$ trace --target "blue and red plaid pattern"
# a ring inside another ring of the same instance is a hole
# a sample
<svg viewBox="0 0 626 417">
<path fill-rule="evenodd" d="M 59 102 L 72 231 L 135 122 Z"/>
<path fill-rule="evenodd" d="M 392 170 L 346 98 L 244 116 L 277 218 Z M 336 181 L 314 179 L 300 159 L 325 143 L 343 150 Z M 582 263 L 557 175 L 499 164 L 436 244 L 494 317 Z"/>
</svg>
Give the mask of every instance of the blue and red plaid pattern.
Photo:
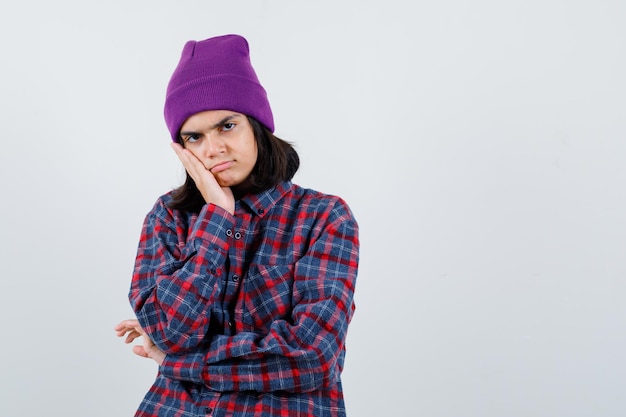
<svg viewBox="0 0 626 417">
<path fill-rule="evenodd" d="M 169 209 L 167 205 L 171 198 L 169 193 L 161 197 L 146 217 L 139 244 L 129 298 L 140 324 L 159 348 L 167 354 L 155 381 L 140 406 L 135 416 L 346 416 L 340 377 L 344 362 L 346 332 L 354 310 L 353 297 L 357 273 L 359 245 L 357 223 L 344 200 L 285 182 L 270 190 L 237 201 L 234 216 L 216 205 L 208 204 L 197 214 Z"/>
</svg>

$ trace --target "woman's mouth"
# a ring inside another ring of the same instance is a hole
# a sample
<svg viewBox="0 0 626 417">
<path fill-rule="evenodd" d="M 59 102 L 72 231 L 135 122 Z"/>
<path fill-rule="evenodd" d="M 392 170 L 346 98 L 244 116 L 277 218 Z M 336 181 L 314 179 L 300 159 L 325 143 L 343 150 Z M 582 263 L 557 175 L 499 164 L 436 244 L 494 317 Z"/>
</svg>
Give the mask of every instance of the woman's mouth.
<svg viewBox="0 0 626 417">
<path fill-rule="evenodd" d="M 210 170 L 213 174 L 223 171 L 227 169 L 235 163 L 232 161 L 227 161 L 225 162 L 219 163 L 212 167 Z"/>
</svg>

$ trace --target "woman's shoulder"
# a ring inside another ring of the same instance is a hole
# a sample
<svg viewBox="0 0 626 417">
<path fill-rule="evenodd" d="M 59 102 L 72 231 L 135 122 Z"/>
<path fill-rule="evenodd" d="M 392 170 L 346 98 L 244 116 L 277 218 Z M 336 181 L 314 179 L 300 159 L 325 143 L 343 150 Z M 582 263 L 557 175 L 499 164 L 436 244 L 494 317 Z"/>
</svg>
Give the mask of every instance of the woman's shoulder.
<svg viewBox="0 0 626 417">
<path fill-rule="evenodd" d="M 171 207 L 171 203 L 173 202 L 173 196 L 174 190 L 171 190 L 158 197 L 154 203 L 147 216 L 160 219 L 160 220 L 168 223 L 187 219 L 193 213 L 188 213 L 184 211 L 178 210 Z"/>
<path fill-rule="evenodd" d="M 154 203 L 152 209 L 152 211 L 171 211 L 171 209 L 169 209 L 169 205 L 170 205 L 173 199 L 173 190 L 171 190 L 159 196 Z"/>
</svg>

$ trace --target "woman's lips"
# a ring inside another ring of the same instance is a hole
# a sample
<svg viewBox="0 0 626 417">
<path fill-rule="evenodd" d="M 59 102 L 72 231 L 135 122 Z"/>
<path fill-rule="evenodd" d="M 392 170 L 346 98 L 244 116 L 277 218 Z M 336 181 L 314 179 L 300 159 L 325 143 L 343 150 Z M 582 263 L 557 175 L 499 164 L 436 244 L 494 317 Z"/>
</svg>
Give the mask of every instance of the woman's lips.
<svg viewBox="0 0 626 417">
<path fill-rule="evenodd" d="M 210 169 L 210 170 L 213 174 L 220 172 L 229 168 L 234 162 L 232 161 L 228 161 L 217 164 Z"/>
</svg>

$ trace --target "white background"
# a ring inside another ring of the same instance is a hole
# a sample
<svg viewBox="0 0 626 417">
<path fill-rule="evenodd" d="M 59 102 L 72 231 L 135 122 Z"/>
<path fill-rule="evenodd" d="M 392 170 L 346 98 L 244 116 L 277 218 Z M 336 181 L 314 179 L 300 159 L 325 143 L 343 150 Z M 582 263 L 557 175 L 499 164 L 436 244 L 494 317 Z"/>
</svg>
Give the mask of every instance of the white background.
<svg viewBox="0 0 626 417">
<path fill-rule="evenodd" d="M 278 135 L 295 143 L 303 162 L 295 182 L 346 198 L 360 223 L 362 245 L 356 315 L 350 329 L 344 383 L 349 416 L 426 416 L 431 417 L 626 416 L 625 384 L 626 116 L 626 3 L 620 0 L 328 1 L 42 1 L 4 2 L 0 12 L 1 187 L 0 417 L 43 416 L 88 417 L 132 415 L 156 373 L 155 363 L 133 356 L 128 346 L 114 336 L 113 325 L 133 315 L 126 299 L 141 222 L 157 197 L 180 183 L 184 173 L 171 149 L 162 114 L 164 90 L 185 41 L 238 32 L 249 39 L 255 68 L 271 99 Z"/>
</svg>

